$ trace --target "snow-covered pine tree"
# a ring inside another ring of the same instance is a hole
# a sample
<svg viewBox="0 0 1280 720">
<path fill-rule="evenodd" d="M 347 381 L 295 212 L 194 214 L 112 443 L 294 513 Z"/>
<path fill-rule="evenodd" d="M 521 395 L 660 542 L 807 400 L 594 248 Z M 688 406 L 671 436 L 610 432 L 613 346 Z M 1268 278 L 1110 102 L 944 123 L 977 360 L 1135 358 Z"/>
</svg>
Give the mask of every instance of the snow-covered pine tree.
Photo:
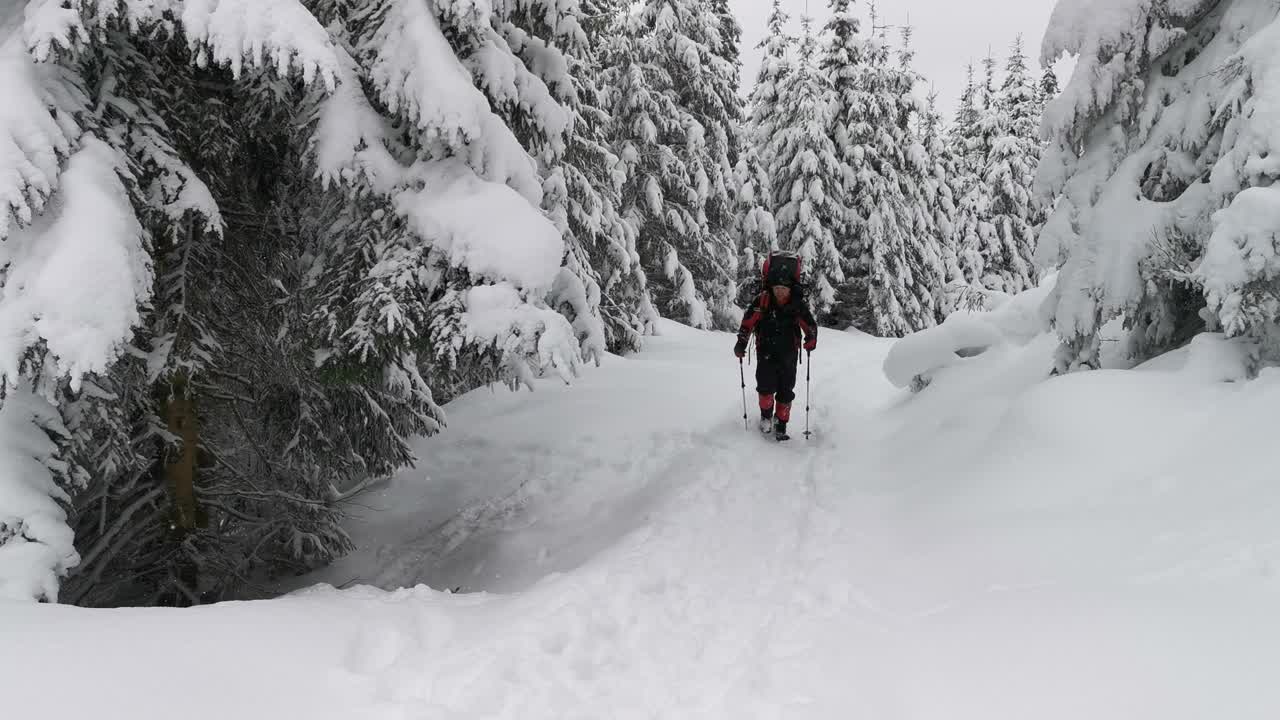
<svg viewBox="0 0 1280 720">
<path fill-rule="evenodd" d="M 766 35 L 757 47 L 763 51 L 759 70 L 748 100 L 749 115 L 748 138 L 755 147 L 765 165 L 769 166 L 768 147 L 778 127 L 780 95 L 785 87 L 792 69 L 791 51 L 796 40 L 785 31 L 790 18 L 782 9 L 780 0 L 774 0 L 771 13 L 768 19 Z"/>
<path fill-rule="evenodd" d="M 716 90 L 720 95 L 720 101 L 724 107 L 722 124 L 729 127 L 726 156 L 729 162 L 729 170 L 725 173 L 728 178 L 737 166 L 741 150 L 740 141 L 740 130 L 745 120 L 745 106 L 739 92 L 741 81 L 741 48 L 742 28 L 736 16 L 730 8 L 727 0 L 709 0 L 710 9 L 717 21 L 719 36 L 715 49 L 716 54 L 723 59 L 731 74 L 729 78 L 716 84 Z"/>
<path fill-rule="evenodd" d="M 565 158 L 566 168 L 578 168 L 587 184 L 579 186 L 571 180 L 570 205 L 570 228 L 576 222 L 583 227 L 587 236 L 592 238 L 590 255 L 594 272 L 599 276 L 602 294 L 600 304 L 609 349 L 616 353 L 640 349 L 643 336 L 655 333 L 658 314 L 653 306 L 638 251 L 636 228 L 621 216 L 621 190 L 626 177 L 622 160 L 610 150 L 612 119 L 606 107 L 605 94 L 600 85 L 604 70 L 600 60 L 601 50 L 615 27 L 620 12 L 618 0 L 583 0 L 586 58 L 570 74 L 579 85 L 580 113 Z M 576 195 L 590 201 L 592 191 L 601 197 L 598 208 L 584 202 L 575 204 Z"/>
<path fill-rule="evenodd" d="M 784 249 L 798 252 L 802 259 L 809 290 L 808 300 L 814 313 L 820 317 L 828 314 L 835 300 L 836 288 L 845 281 L 836 238 L 846 233 L 846 219 L 849 213 L 845 200 L 842 170 L 828 129 L 831 123 L 828 86 L 816 65 L 817 46 L 808 16 L 802 19 L 803 32 L 796 65 L 780 93 L 776 130 L 768 152 L 771 162 L 770 177 L 773 187 L 779 245 Z"/>
<path fill-rule="evenodd" d="M 1041 110 L 1061 92 L 1058 78 L 1052 64 L 1044 66 L 1041 79 L 1038 87 Z"/>
<path fill-rule="evenodd" d="M 957 205 L 956 234 L 960 264 L 966 280 L 973 288 L 974 297 L 963 302 L 968 306 L 979 305 L 987 290 L 1004 291 L 1004 280 L 997 267 L 988 267 L 991 259 L 1000 257 L 1000 247 L 995 225 L 991 222 L 994 191 L 988 182 L 987 169 L 995 139 L 1002 135 L 1002 119 L 995 86 L 996 59 L 990 55 L 984 59 L 984 82 L 980 85 L 970 84 L 958 113 L 955 135 L 960 150 L 961 172 Z"/>
<path fill-rule="evenodd" d="M 913 29 L 909 24 L 902 27 L 902 46 L 899 51 L 899 67 L 896 75 L 897 105 L 894 124 L 903 150 L 896 158 L 901 165 L 896 169 L 900 190 L 906 199 L 906 214 L 904 218 L 904 251 L 911 276 L 908 291 L 915 296 L 915 302 L 923 309 L 922 316 L 911 318 L 913 330 L 919 330 L 932 326 L 938 321 L 940 300 L 946 280 L 946 247 L 951 218 L 939 214 L 950 204 L 944 183 L 938 180 L 940 172 L 937 159 L 930 151 L 921 132 L 921 122 L 929 123 L 929 107 L 918 101 L 914 91 L 922 79 L 914 68 Z"/>
<path fill-rule="evenodd" d="M 980 248 L 983 258 L 982 284 L 987 288 L 1009 294 L 1017 293 L 1037 285 L 1034 257 L 1036 232 L 1043 221 L 1038 203 L 1031 190 L 1040 153 L 1038 132 L 1040 116 L 1036 89 L 1029 75 L 1020 35 L 1013 44 L 1006 66 L 1005 78 L 999 92 L 993 96 L 984 116 L 983 139 L 989 138 L 982 170 L 982 183 L 989 193 L 988 215 L 982 220 L 991 225 L 991 233 Z"/>
<path fill-rule="evenodd" d="M 738 283 L 737 302 L 745 307 L 760 288 L 760 269 L 769 252 L 778 247 L 777 226 L 775 217 L 770 209 L 773 205 L 772 181 L 769 170 L 753 142 L 745 139 L 741 144 L 742 150 L 736 172 L 736 199 L 738 208 L 735 229 L 739 248 Z"/>
<path fill-rule="evenodd" d="M 739 285 L 737 279 L 743 272 L 736 266 L 741 257 L 740 235 L 737 231 L 737 221 L 741 205 L 738 200 L 737 171 L 743 150 L 741 143 L 746 111 L 740 91 L 741 77 L 740 49 L 742 29 L 727 0 L 709 0 L 709 6 L 718 28 L 718 38 L 714 45 L 715 52 L 724 62 L 721 72 L 728 74 L 717 78 L 713 88 L 719 103 L 707 105 L 708 125 L 715 130 L 716 160 L 722 164 L 713 178 L 724 186 L 713 186 L 707 209 L 707 220 L 713 234 L 724 238 L 720 241 L 731 249 L 733 282 L 725 288 L 713 309 L 719 328 L 736 330 L 741 318 L 737 300 Z"/>
<path fill-rule="evenodd" d="M 1273 362 L 1280 354 L 1275 330 L 1280 313 L 1280 256 L 1273 241 L 1280 230 L 1279 141 L 1273 131 L 1280 121 L 1276 83 L 1269 81 L 1279 69 L 1280 7 L 1267 0 L 1255 0 L 1129 3 L 1128 12 L 1092 14 L 1083 3 L 1063 0 L 1056 7 L 1043 46 L 1041 63 L 1047 65 L 1065 52 L 1078 55 L 1077 67 L 1060 96 L 1049 104 L 1044 125 L 1052 140 L 1039 169 L 1037 187 L 1044 199 L 1062 194 L 1040 238 L 1040 257 L 1060 265 L 1057 286 L 1048 303 L 1062 344 L 1058 370 L 1098 366 L 1100 328 L 1117 317 L 1130 326 L 1129 349 L 1136 359 L 1151 357 L 1208 328 L 1254 341 L 1259 359 Z"/>
<path fill-rule="evenodd" d="M 742 33 L 742 28 L 736 16 L 730 7 L 728 0 L 709 0 L 710 9 L 717 20 L 720 34 L 720 41 L 716 53 L 732 66 L 740 71 L 741 65 L 740 48 Z"/>
<path fill-rule="evenodd" d="M 737 186 L 737 239 L 739 250 L 738 283 L 738 303 L 745 306 L 759 289 L 761 265 L 768 252 L 778 247 L 770 153 L 772 142 L 781 121 L 780 95 L 793 70 L 790 52 L 795 40 L 785 31 L 789 18 L 782 10 L 780 0 L 774 0 L 765 35 L 757 47 L 763 51 L 759 69 L 747 103 L 748 120 L 740 132 L 741 156 L 736 170 Z"/>
<path fill-rule="evenodd" d="M 975 79 L 974 67 L 971 61 L 966 67 L 966 83 L 948 133 L 948 144 L 955 165 L 949 178 L 955 210 L 953 218 L 951 245 L 954 249 L 962 276 L 963 285 L 952 283 L 944 295 L 944 305 L 953 308 L 981 307 L 985 302 L 985 293 L 980 284 L 983 267 L 982 255 L 979 251 L 978 227 L 985 209 L 981 206 L 986 194 L 978 190 L 982 181 L 981 167 L 986 155 L 978 152 L 983 147 L 978 124 L 981 110 L 981 93 Z"/>
<path fill-rule="evenodd" d="M 10 421 L 45 430 L 62 454 L 26 441 L 15 456 L 70 473 L 20 479 L 54 500 L 81 476 L 89 487 L 71 498 L 81 563 L 65 588 L 67 599 L 90 604 L 187 602 L 246 589 L 256 576 L 312 566 L 348 548 L 335 503 L 373 478 L 413 461 L 409 439 L 438 429 L 441 417 L 428 385 L 451 392 L 491 379 L 526 380 L 537 372 L 573 373 L 580 354 L 575 329 L 543 300 L 556 297 L 565 245 L 558 230 L 538 210 L 543 191 L 536 164 L 475 83 L 493 96 L 529 98 L 538 88 L 498 84 L 521 62 L 499 42 L 497 16 L 482 8 L 430 7 L 415 0 L 225 2 L 188 8 L 177 18 L 157 4 L 33 1 L 26 6 L 25 36 L 4 37 L 6 86 L 20 89 L 0 123 L 0 142 L 13 142 L 11 207 L 2 264 L 10 292 L 0 302 L 0 316 L 11 330 L 0 369 L 15 398 L 25 386 L 62 412 L 67 435 L 35 404 L 16 400 Z M 39 598 L 74 559 L 51 533 L 33 534 L 32 517 L 49 529 L 49 503 L 29 503 L 14 514 L 9 492 L 0 492 L 4 552 L 19 538 L 44 544 Z M 516 130 L 555 143 L 550 105 Z M 5 491 L 19 479 L 0 478 Z"/>
<path fill-rule="evenodd" d="M 955 226 L 957 212 L 954 193 L 956 177 L 959 170 L 957 154 L 952 144 L 943 135 L 943 119 L 937 109 L 937 91 L 931 91 L 923 114 L 919 122 L 921 141 L 929 159 L 931 170 L 926 179 L 932 198 L 929 209 L 938 238 L 943 274 L 941 292 L 937 294 L 935 309 L 939 323 L 958 308 L 969 287 L 960 268 Z"/>
<path fill-rule="evenodd" d="M 614 149 L 628 170 L 622 193 L 622 213 L 639 234 L 639 254 L 660 312 L 696 327 L 733 324 L 737 257 L 732 238 L 733 209 L 730 196 L 729 138 L 734 131 L 730 108 L 725 106 L 725 85 L 731 85 L 736 71 L 722 55 L 719 21 L 703 0 L 647 0 L 624 17 L 612 41 L 606 45 L 604 86 L 609 90 L 608 105 L 613 116 Z"/>
<path fill-rule="evenodd" d="M 957 147 L 961 150 L 966 150 L 967 142 L 959 142 L 966 140 L 974 134 L 978 119 L 979 96 L 975 78 L 974 65 L 970 61 L 966 66 L 966 82 L 958 103 L 954 120 L 951 129 L 953 140 L 957 141 Z"/>
<path fill-rule="evenodd" d="M 831 106 L 828 134 L 835 146 L 840 167 L 843 194 L 849 207 L 845 219 L 845 229 L 837 239 L 845 280 L 836 290 L 836 297 L 827 321 L 842 327 L 874 328 L 875 322 L 869 297 L 870 267 L 870 254 L 860 227 L 861 217 L 851 208 L 860 190 L 855 170 L 865 159 L 854 145 L 853 132 L 867 133 L 867 127 L 856 128 L 851 124 L 862 104 L 870 99 L 859 85 L 867 51 L 859 20 L 853 11 L 852 0 L 830 0 L 830 16 L 824 28 L 825 41 L 819 67 L 830 88 L 828 102 Z"/>
<path fill-rule="evenodd" d="M 595 51 L 617 9 L 612 0 L 554 2 L 550 0 L 508 0 L 494 3 L 494 24 L 501 39 L 533 77 L 520 77 L 526 70 L 514 67 L 515 82 L 501 97 L 488 92 L 494 105 L 512 127 L 529 128 L 524 144 L 536 149 L 544 181 L 543 205 L 562 231 L 566 244 L 566 261 L 550 301 L 575 324 L 584 356 L 597 361 L 607 346 L 615 350 L 635 350 L 654 319 L 645 298 L 644 277 L 635 261 L 634 236 L 617 213 L 619 185 L 613 174 L 620 161 L 607 150 L 607 118 L 600 106 L 599 65 Z M 549 119 L 532 124 L 523 117 L 532 113 Z M 502 88 L 502 84 L 481 80 L 480 87 Z"/>
<path fill-rule="evenodd" d="M 911 129 L 921 106 L 912 91 L 918 76 L 893 63 L 892 52 L 882 37 L 874 36 L 859 41 L 856 24 L 850 24 L 854 32 L 844 39 L 834 31 L 827 56 L 834 59 L 838 45 L 861 44 L 861 62 L 846 75 L 851 79 L 832 96 L 835 117 L 829 131 L 846 167 L 846 192 L 855 216 L 850 223 L 852 238 L 844 257 L 856 257 L 852 283 L 841 292 L 844 308 L 866 308 L 862 313 L 853 313 L 853 325 L 882 336 L 901 336 L 936 324 L 934 293 L 941 287 L 942 266 L 936 243 L 915 241 L 917 222 L 927 222 L 926 213 L 918 212 L 923 199 L 919 184 L 924 173 L 924 150 Z M 847 3 L 833 2 L 833 18 L 848 14 Z M 831 60 L 827 75 L 842 76 L 837 59 Z M 865 296 L 855 294 L 865 276 Z"/>
</svg>

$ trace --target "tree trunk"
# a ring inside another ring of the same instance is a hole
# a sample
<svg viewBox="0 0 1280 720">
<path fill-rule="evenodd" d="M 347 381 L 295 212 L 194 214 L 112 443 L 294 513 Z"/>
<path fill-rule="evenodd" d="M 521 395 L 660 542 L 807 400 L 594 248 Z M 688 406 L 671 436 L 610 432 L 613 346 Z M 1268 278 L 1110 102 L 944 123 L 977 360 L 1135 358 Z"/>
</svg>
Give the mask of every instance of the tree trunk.
<svg viewBox="0 0 1280 720">
<path fill-rule="evenodd" d="M 165 467 L 167 485 L 173 504 L 170 528 L 180 534 L 193 530 L 198 526 L 196 501 L 194 483 L 197 464 L 198 430 L 195 402 L 188 390 L 188 383 L 185 374 L 179 373 L 172 378 L 165 408 L 167 427 L 170 432 L 181 439 L 181 444 L 176 453 L 171 447 L 167 454 Z"/>
</svg>

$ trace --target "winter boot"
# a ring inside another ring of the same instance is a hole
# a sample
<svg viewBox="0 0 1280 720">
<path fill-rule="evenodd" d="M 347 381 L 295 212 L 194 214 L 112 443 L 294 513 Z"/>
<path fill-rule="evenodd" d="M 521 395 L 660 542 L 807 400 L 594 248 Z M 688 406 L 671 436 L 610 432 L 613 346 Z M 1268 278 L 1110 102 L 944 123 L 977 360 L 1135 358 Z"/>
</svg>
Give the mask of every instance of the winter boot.
<svg viewBox="0 0 1280 720">
<path fill-rule="evenodd" d="M 777 441 L 783 441 L 791 439 L 787 433 L 787 421 L 776 420 L 774 426 L 774 436 Z"/>
<path fill-rule="evenodd" d="M 775 422 L 773 430 L 775 438 L 779 441 L 790 440 L 789 435 L 787 433 L 787 424 L 789 420 L 790 412 L 790 403 L 778 403 L 776 407 Z"/>
<path fill-rule="evenodd" d="M 774 408 L 774 399 L 772 395 L 760 395 L 760 416 L 759 428 L 762 434 L 770 434 L 773 430 Z"/>
</svg>

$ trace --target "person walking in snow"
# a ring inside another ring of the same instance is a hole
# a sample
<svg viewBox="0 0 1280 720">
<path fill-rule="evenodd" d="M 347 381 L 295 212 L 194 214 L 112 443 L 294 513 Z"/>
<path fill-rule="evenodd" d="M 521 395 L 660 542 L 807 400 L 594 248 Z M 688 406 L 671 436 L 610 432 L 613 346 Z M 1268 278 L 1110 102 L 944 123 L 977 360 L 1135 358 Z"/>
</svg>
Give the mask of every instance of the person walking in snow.
<svg viewBox="0 0 1280 720">
<path fill-rule="evenodd" d="M 756 378 L 760 412 L 760 428 L 762 433 L 773 432 L 778 440 L 788 440 L 787 429 L 796 381 L 800 349 L 811 352 L 816 348 L 817 326 L 812 313 L 804 300 L 800 283 L 800 258 L 790 254 L 774 253 L 764 263 L 764 288 L 744 314 L 734 351 L 740 361 L 745 356 L 750 336 L 754 333 L 756 340 L 757 361 Z"/>
</svg>

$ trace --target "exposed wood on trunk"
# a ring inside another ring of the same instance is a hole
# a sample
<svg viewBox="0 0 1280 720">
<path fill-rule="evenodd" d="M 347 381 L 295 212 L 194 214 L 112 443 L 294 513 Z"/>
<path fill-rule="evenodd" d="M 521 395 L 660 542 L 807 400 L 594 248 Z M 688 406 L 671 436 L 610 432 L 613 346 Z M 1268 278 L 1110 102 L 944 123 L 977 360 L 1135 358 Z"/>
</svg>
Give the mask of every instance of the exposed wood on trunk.
<svg viewBox="0 0 1280 720">
<path fill-rule="evenodd" d="M 173 503 L 172 523 L 174 529 L 180 532 L 194 530 L 198 525 L 195 491 L 195 476 L 197 465 L 198 427 L 194 398 L 190 394 L 186 375 L 179 373 L 172 378 L 165 408 L 167 427 L 170 432 L 181 439 L 181 445 L 176 451 L 171 447 L 166 460 L 166 480 Z"/>
</svg>

